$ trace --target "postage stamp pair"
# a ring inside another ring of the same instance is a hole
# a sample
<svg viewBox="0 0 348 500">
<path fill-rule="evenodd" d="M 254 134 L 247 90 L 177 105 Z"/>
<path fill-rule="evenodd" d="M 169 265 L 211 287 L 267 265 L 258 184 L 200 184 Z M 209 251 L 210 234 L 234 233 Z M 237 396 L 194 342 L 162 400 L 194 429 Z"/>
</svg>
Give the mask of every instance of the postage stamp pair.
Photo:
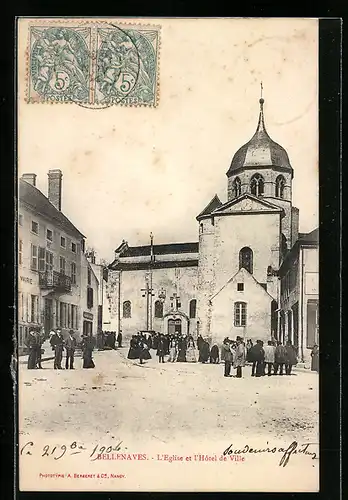
<svg viewBox="0 0 348 500">
<path fill-rule="evenodd" d="M 74 103 L 90 107 L 107 107 L 113 105 L 139 105 L 155 107 L 158 103 L 158 75 L 160 26 L 144 26 L 139 24 L 79 23 L 73 24 L 63 24 L 33 25 L 29 26 L 29 36 L 27 82 L 27 103 L 47 102 L 52 103 Z"/>
</svg>

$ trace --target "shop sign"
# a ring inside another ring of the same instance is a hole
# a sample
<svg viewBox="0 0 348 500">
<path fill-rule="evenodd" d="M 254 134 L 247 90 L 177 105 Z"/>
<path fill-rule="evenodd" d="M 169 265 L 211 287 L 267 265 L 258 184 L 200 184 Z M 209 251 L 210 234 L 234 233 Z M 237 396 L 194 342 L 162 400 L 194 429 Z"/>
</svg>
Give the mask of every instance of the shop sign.
<svg viewBox="0 0 348 500">
<path fill-rule="evenodd" d="M 20 276 L 21 281 L 31 284 L 33 283 L 33 280 L 32 279 L 28 277 Z"/>
</svg>

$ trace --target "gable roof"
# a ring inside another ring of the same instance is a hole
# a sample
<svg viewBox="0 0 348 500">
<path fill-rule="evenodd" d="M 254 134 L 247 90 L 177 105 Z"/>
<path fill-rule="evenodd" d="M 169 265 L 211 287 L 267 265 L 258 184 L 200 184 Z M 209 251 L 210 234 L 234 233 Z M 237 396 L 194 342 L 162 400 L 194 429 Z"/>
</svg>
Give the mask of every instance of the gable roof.
<svg viewBox="0 0 348 500">
<path fill-rule="evenodd" d="M 115 259 L 108 267 L 109 269 L 122 270 L 148 269 L 149 265 L 153 268 L 198 267 L 198 262 L 199 242 L 177 243 L 173 243 L 154 245 L 151 249 L 151 245 L 138 246 L 130 247 L 126 241 L 122 241 L 121 245 L 115 250 Z M 178 257 L 173 257 L 173 255 Z"/>
<path fill-rule="evenodd" d="M 51 222 L 58 225 L 68 233 L 80 238 L 86 238 L 70 221 L 64 214 L 55 207 L 41 191 L 31 184 L 22 179 L 19 179 L 19 204 L 23 203 L 29 206 L 34 211 L 46 218 L 50 219 Z"/>
<path fill-rule="evenodd" d="M 318 244 L 319 242 L 319 228 L 315 228 L 315 229 L 308 233 L 299 233 L 299 238 L 298 240 L 300 244 Z"/>
<path fill-rule="evenodd" d="M 282 210 L 283 209 L 276 205 L 261 197 L 258 197 L 249 193 L 244 193 L 239 196 L 229 201 L 222 205 L 214 211 L 219 212 L 225 210 L 225 209 L 237 204 L 242 200 L 244 199 L 248 199 L 252 200 L 261 205 L 265 206 L 265 207 L 273 210 L 282 211 Z"/>
<path fill-rule="evenodd" d="M 319 244 L 319 228 L 315 228 L 315 229 L 308 233 L 299 233 L 299 237 L 289 251 L 288 251 L 279 268 L 279 273 L 281 277 L 291 265 L 298 254 L 300 250 L 301 246 L 316 248 Z"/>
<path fill-rule="evenodd" d="M 187 243 L 171 243 L 165 244 L 153 245 L 153 254 L 156 255 L 183 254 L 184 253 L 198 253 L 199 246 L 198 242 L 189 242 Z M 118 248 L 120 251 L 120 257 L 127 257 L 150 256 L 151 254 L 151 245 L 137 246 L 132 247 L 127 245 L 126 246 L 124 241 Z M 123 250 L 121 247 L 124 245 Z"/>
<path fill-rule="evenodd" d="M 216 292 L 211 296 L 209 300 L 213 300 L 223 289 L 236 279 L 239 274 L 244 274 L 248 278 L 253 280 L 263 291 L 266 294 L 273 300 L 273 298 L 265 288 L 257 281 L 253 275 L 248 272 L 245 268 L 240 268 L 233 276 L 229 278 L 225 284 Z"/>
<path fill-rule="evenodd" d="M 280 207 L 261 197 L 255 196 L 249 193 L 244 193 L 239 196 L 231 200 L 230 200 L 223 204 L 222 203 L 211 211 L 207 211 L 209 204 L 206 208 L 197 218 L 197 220 L 205 217 L 218 215 L 228 209 L 234 205 L 236 205 L 241 201 L 245 199 L 249 199 L 261 205 L 267 209 L 267 210 L 280 213 L 285 211 Z"/>
<path fill-rule="evenodd" d="M 223 205 L 216 193 L 215 195 L 209 203 L 204 209 L 196 218 L 198 220 L 199 217 L 210 214 L 212 212 L 219 207 Z"/>
</svg>

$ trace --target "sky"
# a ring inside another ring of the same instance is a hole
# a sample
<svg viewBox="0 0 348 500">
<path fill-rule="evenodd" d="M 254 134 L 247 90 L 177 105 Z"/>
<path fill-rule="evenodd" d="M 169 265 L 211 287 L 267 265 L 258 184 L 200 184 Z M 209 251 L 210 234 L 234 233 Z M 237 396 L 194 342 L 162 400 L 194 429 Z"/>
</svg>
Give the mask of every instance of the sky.
<svg viewBox="0 0 348 500">
<path fill-rule="evenodd" d="M 234 153 L 254 135 L 258 119 L 261 80 L 263 84 L 265 123 L 270 137 L 287 150 L 294 171 L 293 190 L 293 204 L 300 209 L 300 232 L 310 231 L 318 225 L 318 22 L 310 19 L 158 19 L 135 22 L 161 25 L 159 76 L 160 98 L 158 108 L 138 108 L 115 106 L 102 110 L 85 109 L 74 104 L 29 104 L 24 101 L 27 84 L 26 63 L 27 25 L 25 21 L 20 24 L 19 53 L 18 175 L 29 171 L 37 174 L 37 187 L 47 196 L 47 170 L 59 168 L 63 173 L 63 189 L 62 210 L 87 238 L 87 246 L 95 248 L 98 257 L 111 261 L 116 248 L 124 238 L 131 245 L 148 244 L 150 231 L 154 234 L 154 243 L 198 241 L 198 224 L 195 218 L 217 193 L 222 201 L 227 201 L 227 171 Z"/>
</svg>

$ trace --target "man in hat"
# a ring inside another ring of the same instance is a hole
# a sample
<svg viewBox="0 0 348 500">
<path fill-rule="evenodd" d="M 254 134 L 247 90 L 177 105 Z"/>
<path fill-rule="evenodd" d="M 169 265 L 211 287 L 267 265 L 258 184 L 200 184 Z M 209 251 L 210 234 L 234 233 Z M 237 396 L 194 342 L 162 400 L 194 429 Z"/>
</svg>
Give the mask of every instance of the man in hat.
<svg viewBox="0 0 348 500">
<path fill-rule="evenodd" d="M 35 369 L 36 367 L 37 353 L 37 337 L 34 330 L 30 330 L 27 338 L 26 339 L 25 343 L 29 351 L 27 368 L 30 369 Z"/>
<path fill-rule="evenodd" d="M 74 336 L 74 332 L 73 330 L 69 330 L 69 334 L 68 338 L 64 342 L 66 350 L 66 360 L 65 367 L 66 369 L 71 368 L 69 369 L 74 369 L 74 354 L 76 347 L 76 340 Z"/>
<path fill-rule="evenodd" d="M 235 352 L 234 361 L 234 368 L 236 368 L 236 378 L 242 378 L 242 369 L 245 365 L 246 357 L 246 349 L 244 345 L 243 339 L 239 336 L 236 337 L 237 347 Z"/>
<path fill-rule="evenodd" d="M 277 341 L 277 345 L 275 351 L 275 353 L 274 374 L 277 375 L 279 369 L 279 375 L 283 375 L 283 371 L 284 365 L 286 362 L 287 353 L 285 347 L 286 346 L 283 346 L 281 341 Z"/>
<path fill-rule="evenodd" d="M 264 373 L 264 364 L 265 352 L 263 348 L 263 343 L 261 340 L 257 340 L 255 345 L 253 345 L 250 349 L 249 354 L 249 358 L 252 363 L 252 371 L 251 376 L 261 377 Z"/>
<path fill-rule="evenodd" d="M 222 354 L 221 358 L 224 360 L 224 376 L 227 377 L 231 377 L 230 373 L 231 369 L 231 365 L 233 360 L 232 354 L 230 346 L 230 342 L 228 338 L 226 337 L 223 342 L 221 350 Z"/>
<path fill-rule="evenodd" d="M 62 362 L 63 350 L 64 340 L 60 329 L 57 329 L 55 333 L 51 336 L 50 342 L 55 354 L 54 363 L 54 369 L 62 369 L 61 362 Z"/>
<path fill-rule="evenodd" d="M 40 333 L 39 329 L 35 334 L 36 335 L 37 343 L 36 347 L 37 351 L 36 360 L 36 367 L 40 369 L 42 369 L 42 344 L 44 343 L 45 337 L 44 331 L 41 331 Z"/>
<path fill-rule="evenodd" d="M 117 341 L 119 349 L 120 348 L 122 348 L 122 331 L 120 330 L 117 336 Z"/>
</svg>

